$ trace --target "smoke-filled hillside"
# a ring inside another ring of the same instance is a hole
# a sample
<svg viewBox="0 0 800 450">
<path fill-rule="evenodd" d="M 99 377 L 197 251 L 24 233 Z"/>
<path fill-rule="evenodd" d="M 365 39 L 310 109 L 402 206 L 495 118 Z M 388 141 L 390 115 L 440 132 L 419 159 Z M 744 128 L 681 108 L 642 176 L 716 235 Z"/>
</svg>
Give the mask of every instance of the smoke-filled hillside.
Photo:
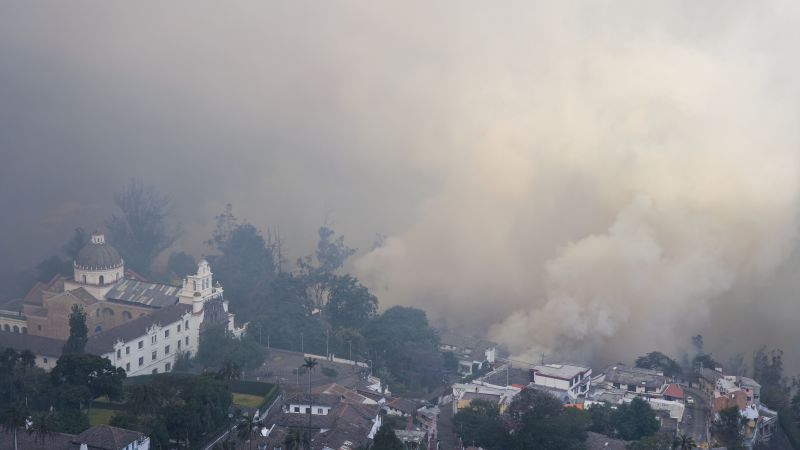
<svg viewBox="0 0 800 450">
<path fill-rule="evenodd" d="M 650 350 L 681 351 L 691 334 L 705 334 L 709 349 L 722 356 L 768 344 L 787 350 L 787 365 L 799 367 L 796 291 L 797 256 L 800 83 L 797 76 L 800 9 L 794 2 L 617 2 L 562 2 L 369 4 L 360 3 L 276 4 L 253 2 L 232 8 L 211 1 L 186 4 L 55 4 L 9 3 L 0 6 L 0 232 L 1 269 L 8 272 L 34 264 L 68 237 L 75 226 L 101 226 L 114 192 L 132 176 L 156 185 L 170 196 L 186 233 L 177 245 L 200 256 L 215 216 L 227 201 L 258 227 L 280 229 L 294 258 L 308 253 L 317 226 L 329 222 L 359 249 L 351 268 L 386 305 L 402 304 L 426 308 L 433 322 L 486 333 L 525 360 L 545 353 L 607 361 Z"/>
</svg>

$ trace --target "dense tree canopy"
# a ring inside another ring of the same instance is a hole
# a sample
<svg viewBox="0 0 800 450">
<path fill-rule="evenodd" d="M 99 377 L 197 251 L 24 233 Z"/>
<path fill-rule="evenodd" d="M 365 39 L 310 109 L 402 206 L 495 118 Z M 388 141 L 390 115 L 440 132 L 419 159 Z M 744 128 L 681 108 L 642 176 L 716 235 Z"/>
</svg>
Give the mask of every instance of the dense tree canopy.
<svg viewBox="0 0 800 450">
<path fill-rule="evenodd" d="M 400 439 L 395 434 L 392 428 L 388 424 L 383 424 L 379 429 L 375 435 L 371 450 L 404 450 L 405 447 Z"/>
<path fill-rule="evenodd" d="M 227 360 L 242 368 L 251 369 L 259 367 L 264 362 L 264 352 L 262 347 L 254 340 L 255 336 L 247 335 L 241 339 L 235 337 L 226 329 L 225 325 L 216 325 L 205 330 L 201 335 L 196 360 L 203 365 L 215 367 L 223 367 Z"/>
<path fill-rule="evenodd" d="M 454 429 L 459 435 L 465 444 L 484 448 L 488 450 L 501 449 L 506 439 L 508 431 L 496 404 L 480 400 L 474 400 L 469 406 L 460 410 L 454 417 Z"/>
<path fill-rule="evenodd" d="M 678 363 L 668 356 L 660 352 L 654 351 L 642 356 L 638 357 L 635 362 L 636 367 L 651 369 L 663 372 L 665 376 L 674 377 L 681 374 L 681 369 Z"/>
<path fill-rule="evenodd" d="M 336 328 L 350 328 L 357 329 L 363 327 L 368 321 L 374 317 L 377 310 L 378 300 L 366 287 L 360 284 L 356 278 L 349 275 L 332 277 L 329 299 L 325 309 L 331 325 Z"/>
<path fill-rule="evenodd" d="M 530 449 L 557 450 L 584 449 L 585 431 L 590 427 L 590 417 L 586 412 L 573 408 L 564 408 L 560 400 L 547 393 L 532 389 L 525 389 L 517 396 L 509 407 L 507 413 L 510 419 L 512 432 L 509 436 L 507 445 L 502 448 L 517 450 Z"/>
<path fill-rule="evenodd" d="M 75 406 L 77 401 L 84 405 L 95 398 L 101 396 L 106 396 L 113 400 L 121 398 L 122 394 L 122 383 L 126 376 L 124 369 L 114 367 L 109 360 L 96 355 L 86 354 L 64 354 L 57 362 L 50 374 L 51 381 L 61 402 Z"/>
<path fill-rule="evenodd" d="M 63 351 L 64 354 L 76 353 L 77 354 L 84 353 L 85 347 L 88 340 L 88 329 L 86 323 L 86 313 L 83 308 L 77 305 L 72 305 L 71 312 L 69 318 L 70 334 L 64 346 Z"/>
</svg>

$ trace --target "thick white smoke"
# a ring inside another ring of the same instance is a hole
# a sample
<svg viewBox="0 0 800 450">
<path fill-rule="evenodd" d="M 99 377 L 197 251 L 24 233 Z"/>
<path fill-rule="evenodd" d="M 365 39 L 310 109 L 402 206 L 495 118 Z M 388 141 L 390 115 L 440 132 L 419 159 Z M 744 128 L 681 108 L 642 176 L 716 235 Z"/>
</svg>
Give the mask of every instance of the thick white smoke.
<svg viewBox="0 0 800 450">
<path fill-rule="evenodd" d="M 355 264 L 388 303 L 416 303 L 449 325 L 480 333 L 474 326 L 492 324 L 489 335 L 526 360 L 537 360 L 540 351 L 565 357 L 628 358 L 634 353 L 656 349 L 676 351 L 720 310 L 741 306 L 733 294 L 764 282 L 794 249 L 797 226 L 799 149 L 797 127 L 796 84 L 781 73 L 786 67 L 773 25 L 778 16 L 738 8 L 717 17 L 683 17 L 677 13 L 702 14 L 689 8 L 615 27 L 603 11 L 587 16 L 577 9 L 561 8 L 548 12 L 568 33 L 551 28 L 525 36 L 530 47 L 515 60 L 496 61 L 486 54 L 485 67 L 465 66 L 464 84 L 481 87 L 463 94 L 465 107 L 451 131 L 457 151 L 447 163 L 450 170 L 444 190 L 421 207 L 414 223 Z M 766 326 L 744 318 L 728 325 L 732 335 L 741 327 Z M 478 83 L 490 71 L 492 83 Z"/>
</svg>

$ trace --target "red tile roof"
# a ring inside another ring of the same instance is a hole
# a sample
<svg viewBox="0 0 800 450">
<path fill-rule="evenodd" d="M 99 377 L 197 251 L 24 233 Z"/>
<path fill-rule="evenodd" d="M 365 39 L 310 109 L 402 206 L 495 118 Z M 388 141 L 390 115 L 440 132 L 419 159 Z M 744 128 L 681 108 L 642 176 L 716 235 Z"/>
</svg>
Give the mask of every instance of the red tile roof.
<svg viewBox="0 0 800 450">
<path fill-rule="evenodd" d="M 669 384 L 665 390 L 663 394 L 665 396 L 683 399 L 685 394 L 682 388 L 676 384 Z"/>
</svg>

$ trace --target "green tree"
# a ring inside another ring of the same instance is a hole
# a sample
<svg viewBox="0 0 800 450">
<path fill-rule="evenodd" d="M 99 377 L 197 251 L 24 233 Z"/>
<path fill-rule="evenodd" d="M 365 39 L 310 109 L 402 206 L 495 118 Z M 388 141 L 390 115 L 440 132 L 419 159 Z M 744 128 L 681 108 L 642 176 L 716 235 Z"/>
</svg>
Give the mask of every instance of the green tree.
<svg viewBox="0 0 800 450">
<path fill-rule="evenodd" d="M 310 437 L 308 432 L 303 432 L 295 428 L 289 430 L 283 444 L 287 447 L 287 450 L 291 450 L 310 449 Z"/>
<path fill-rule="evenodd" d="M 673 450 L 677 444 L 676 438 L 666 433 L 657 433 L 657 434 L 646 436 L 637 441 L 630 443 L 627 448 L 630 450 Z"/>
<path fill-rule="evenodd" d="M 374 437 L 372 449 L 375 450 L 404 450 L 404 446 L 401 440 L 396 435 L 393 429 L 388 424 L 384 423 L 378 430 Z"/>
<path fill-rule="evenodd" d="M 591 420 L 590 431 L 609 436 L 616 436 L 616 427 L 614 422 L 615 416 L 614 418 L 615 410 L 609 405 L 605 403 L 601 404 L 594 404 L 590 407 L 587 410 Z"/>
<path fill-rule="evenodd" d="M 460 409 L 458 413 L 454 416 L 454 429 L 459 435 L 463 444 L 481 447 L 491 450 L 500 448 L 505 438 L 507 431 L 497 405 L 488 401 L 478 400 L 473 400 L 468 407 Z"/>
<path fill-rule="evenodd" d="M 122 383 L 126 376 L 124 369 L 114 367 L 109 360 L 96 355 L 86 354 L 66 354 L 59 358 L 50 375 L 51 381 L 55 391 L 63 402 L 75 406 L 88 405 L 91 400 L 100 396 L 106 396 L 113 400 L 121 399 L 123 392 Z M 79 404 L 75 405 L 76 400 Z"/>
<path fill-rule="evenodd" d="M 682 450 L 691 450 L 697 447 L 697 445 L 693 437 L 689 436 L 684 433 L 680 433 L 675 439 L 673 445 L 675 449 Z"/>
<path fill-rule="evenodd" d="M 590 425 L 590 417 L 586 412 L 573 408 L 564 408 L 561 402 L 550 394 L 533 389 L 525 389 L 515 397 L 508 409 L 507 414 L 511 424 L 511 431 L 507 443 L 501 448 L 519 450 L 526 449 L 561 450 L 583 449 L 586 431 Z"/>
<path fill-rule="evenodd" d="M 675 360 L 660 352 L 654 351 L 642 356 L 638 357 L 635 362 L 636 367 L 651 369 L 661 371 L 663 372 L 665 376 L 674 377 L 681 374 L 681 369 L 679 365 Z"/>
<path fill-rule="evenodd" d="M 195 359 L 200 363 L 217 368 L 221 367 L 229 360 L 240 368 L 251 369 L 259 367 L 264 362 L 264 351 L 258 344 L 253 336 L 247 335 L 240 339 L 235 337 L 224 325 L 220 324 L 208 328 L 201 334 L 199 348 Z"/>
<path fill-rule="evenodd" d="M 27 418 L 29 417 L 29 411 L 20 403 L 14 403 L 7 406 L 0 415 L 0 423 L 4 432 L 12 433 L 14 450 L 18 450 L 17 434 L 20 427 L 25 426 Z"/>
<path fill-rule="evenodd" d="M 306 357 L 302 366 L 301 367 L 305 368 L 308 374 L 308 391 L 310 395 L 311 388 L 311 373 L 318 364 L 317 358 Z M 310 412 L 310 407 L 309 410 Z"/>
<path fill-rule="evenodd" d="M 456 373 L 458 371 L 459 363 L 458 359 L 453 352 L 449 351 L 444 351 L 446 352 L 442 352 L 442 360 L 443 368 L 447 371 L 452 373 Z"/>
<path fill-rule="evenodd" d="M 331 277 L 330 285 L 330 294 L 325 309 L 331 324 L 336 328 L 352 328 L 359 329 L 376 315 L 378 300 L 366 287 L 359 283 L 357 279 L 349 275 Z"/>
<path fill-rule="evenodd" d="M 31 426 L 27 429 L 28 433 L 34 436 L 34 440 L 39 441 L 43 443 L 55 433 L 55 416 L 51 413 L 38 413 L 32 417 Z"/>
<path fill-rule="evenodd" d="M 241 379 L 242 371 L 240 366 L 230 358 L 226 358 L 222 366 L 217 373 L 217 378 L 225 382 L 226 386 L 230 386 L 231 381 Z"/>
<path fill-rule="evenodd" d="M 434 330 L 429 327 L 425 312 L 415 308 L 396 306 L 389 309 L 369 322 L 363 332 L 373 366 L 377 370 L 386 370 L 390 376 L 389 383 L 395 393 L 421 394 L 441 384 L 444 376 L 443 363 L 438 347 L 438 337 Z"/>
<path fill-rule="evenodd" d="M 70 334 L 64 346 L 63 351 L 64 354 L 79 354 L 84 353 L 86 344 L 88 340 L 88 329 L 86 323 L 86 313 L 82 307 L 76 304 L 72 305 L 72 306 L 69 318 Z"/>
<path fill-rule="evenodd" d="M 171 252 L 167 262 L 167 274 L 171 277 L 181 279 L 190 274 L 194 274 L 198 268 L 197 263 L 192 255 L 181 251 L 182 252 Z"/>
<path fill-rule="evenodd" d="M 327 302 L 337 270 L 341 268 L 347 259 L 354 254 L 355 250 L 345 245 L 343 236 L 335 237 L 335 231 L 327 226 L 321 226 L 318 231 L 319 238 L 315 254 L 316 264 L 311 256 L 299 259 L 297 263 L 312 300 L 317 307 L 322 308 Z"/>
<path fill-rule="evenodd" d="M 109 232 L 109 240 L 121 253 L 128 267 L 146 276 L 150 274 L 152 264 L 155 258 L 161 253 L 172 246 L 182 233 L 179 225 L 170 225 L 170 217 L 172 213 L 172 207 L 168 197 L 164 196 L 153 186 L 147 186 L 137 180 L 131 180 L 122 190 L 114 195 L 114 202 L 120 211 L 120 215 L 112 215 L 105 224 Z"/>
<path fill-rule="evenodd" d="M 654 412 L 648 403 L 637 396 L 632 400 L 630 404 L 623 404 L 619 406 L 614 413 L 612 419 L 618 434 L 621 439 L 626 440 L 638 440 L 645 436 L 651 435 L 657 432 L 660 426 Z"/>
<path fill-rule="evenodd" d="M 717 418 L 712 425 L 712 431 L 715 437 L 724 445 L 729 449 L 739 449 L 743 448 L 742 443 L 741 428 L 742 422 L 738 407 L 732 405 L 732 407 L 720 410 Z"/>
</svg>

